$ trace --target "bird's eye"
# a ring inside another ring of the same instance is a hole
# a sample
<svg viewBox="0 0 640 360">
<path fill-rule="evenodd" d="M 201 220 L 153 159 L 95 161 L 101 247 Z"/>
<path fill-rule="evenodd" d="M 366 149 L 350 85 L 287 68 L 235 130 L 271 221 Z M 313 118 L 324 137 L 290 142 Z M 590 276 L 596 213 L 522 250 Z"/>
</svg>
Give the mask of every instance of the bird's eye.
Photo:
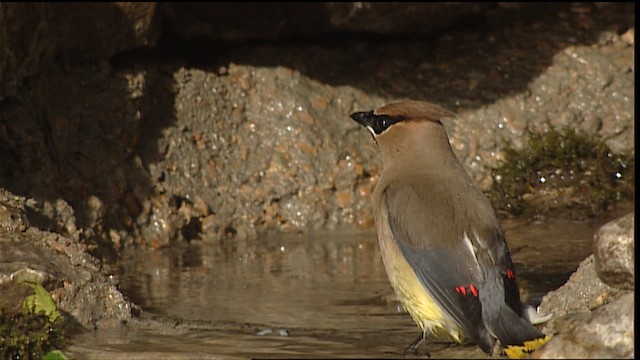
<svg viewBox="0 0 640 360">
<path fill-rule="evenodd" d="M 378 125 L 379 131 L 376 132 L 380 133 L 388 128 L 389 124 L 389 123 L 385 117 L 380 117 L 379 120 Z"/>
<path fill-rule="evenodd" d="M 388 128 L 394 124 L 403 120 L 404 120 L 404 117 L 398 116 L 400 117 L 391 117 L 387 115 L 379 115 L 374 119 L 376 120 L 373 125 L 373 129 L 378 135 L 385 131 Z"/>
</svg>

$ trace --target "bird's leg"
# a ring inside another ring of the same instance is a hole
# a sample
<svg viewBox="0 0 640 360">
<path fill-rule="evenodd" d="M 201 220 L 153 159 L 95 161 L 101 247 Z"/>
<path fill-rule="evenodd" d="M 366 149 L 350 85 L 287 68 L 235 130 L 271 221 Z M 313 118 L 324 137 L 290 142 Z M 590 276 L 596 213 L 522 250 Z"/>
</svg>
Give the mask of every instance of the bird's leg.
<svg viewBox="0 0 640 360">
<path fill-rule="evenodd" d="M 404 354 L 407 355 L 411 354 L 412 355 L 417 355 L 418 351 L 418 347 L 424 342 L 426 333 L 422 332 L 416 339 L 414 342 L 413 342 L 405 349 Z M 426 355 L 429 356 L 428 352 Z"/>
</svg>

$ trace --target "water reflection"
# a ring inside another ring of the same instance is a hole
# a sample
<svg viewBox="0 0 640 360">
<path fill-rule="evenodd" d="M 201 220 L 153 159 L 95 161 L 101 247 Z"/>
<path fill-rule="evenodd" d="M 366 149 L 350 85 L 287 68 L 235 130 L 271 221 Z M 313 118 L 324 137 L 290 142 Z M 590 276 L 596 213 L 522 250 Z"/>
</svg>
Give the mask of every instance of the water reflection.
<svg viewBox="0 0 640 360">
<path fill-rule="evenodd" d="M 388 311 L 385 307 L 360 306 L 359 302 L 382 302 L 381 295 L 390 290 L 378 252 L 374 233 L 360 234 L 335 234 L 306 237 L 292 235 L 272 238 L 257 242 L 234 242 L 230 240 L 217 243 L 196 242 L 185 248 L 151 252 L 142 257 L 136 254 L 124 258 L 120 265 L 121 284 L 131 299 L 146 310 L 181 319 L 214 321 L 263 323 L 283 327 L 333 328 L 339 322 L 342 327 L 365 328 L 369 326 L 366 317 L 355 323 L 344 322 L 346 314 Z"/>
<path fill-rule="evenodd" d="M 184 247 L 127 254 L 112 272 L 118 276 L 122 290 L 131 300 L 143 308 L 145 316 L 153 315 L 165 319 L 176 319 L 174 327 L 151 326 L 90 333 L 77 338 L 70 351 L 77 358 L 101 357 L 122 358 L 136 354 L 136 358 L 183 356 L 191 358 L 211 358 L 233 356 L 254 357 L 400 357 L 404 348 L 418 335 L 418 328 L 395 301 L 380 257 L 375 232 L 358 232 L 276 236 L 254 241 L 223 240 L 218 242 L 196 241 Z M 589 224 L 557 221 L 533 222 L 510 221 L 503 224 L 526 302 L 537 304 L 546 292 L 563 284 L 581 261 L 590 254 L 593 233 L 603 221 Z M 423 348 L 438 357 L 487 358 L 476 346 L 450 346 L 440 343 L 431 343 Z"/>
</svg>

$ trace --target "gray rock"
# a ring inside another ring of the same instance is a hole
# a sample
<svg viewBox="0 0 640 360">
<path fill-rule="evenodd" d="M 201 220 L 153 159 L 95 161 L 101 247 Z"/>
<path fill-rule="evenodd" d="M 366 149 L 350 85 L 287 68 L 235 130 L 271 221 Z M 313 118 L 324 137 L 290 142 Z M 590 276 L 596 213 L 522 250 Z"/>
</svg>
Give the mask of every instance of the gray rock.
<svg viewBox="0 0 640 360">
<path fill-rule="evenodd" d="M 80 324 L 86 328 L 117 326 L 121 321 L 131 319 L 131 305 L 118 290 L 113 280 L 102 273 L 98 261 L 87 253 L 85 248 L 76 242 L 62 236 L 31 227 L 24 232 L 0 230 L 0 290 L 3 294 L 0 298 L 0 305 L 6 309 L 19 309 L 24 298 L 31 293 L 28 287 L 19 282 L 23 280 L 35 281 L 42 284 L 51 294 L 66 320 Z"/>
<path fill-rule="evenodd" d="M 585 320 L 590 314 L 591 310 L 609 302 L 623 294 L 623 291 L 609 286 L 601 281 L 596 274 L 594 257 L 592 254 L 581 263 L 576 271 L 564 285 L 557 290 L 549 292 L 543 299 L 539 309 L 540 314 L 553 314 L 552 318 L 545 326 L 543 330 L 546 334 L 561 332 L 565 331 L 575 323 Z"/>
<path fill-rule="evenodd" d="M 573 327 L 562 333 L 555 336 L 543 347 L 530 357 L 535 358 L 634 358 L 634 294 L 629 292 L 608 304 L 597 309 L 588 317 L 584 321 L 576 323 Z"/>
<path fill-rule="evenodd" d="M 541 314 L 553 314 L 552 319 L 543 327 L 543 332 L 547 334 L 555 334 L 551 341 L 538 351 L 531 358 L 617 358 L 633 356 L 633 315 L 634 301 L 633 294 L 607 285 L 597 276 L 595 256 L 591 255 L 582 262 L 577 270 L 563 286 L 545 296 L 539 308 Z M 617 224 L 623 220 L 628 220 L 628 215 L 612 223 Z"/>
<path fill-rule="evenodd" d="M 0 188 L 0 229 L 11 232 L 20 232 L 24 231 L 30 226 L 25 212 L 25 201 L 24 197 L 17 196 L 9 192 L 4 189 Z"/>
<path fill-rule="evenodd" d="M 635 247 L 634 238 L 634 212 L 610 222 L 601 227 L 594 236 L 594 243 L 595 267 L 599 278 L 604 282 L 610 286 L 622 289 L 630 290 L 634 290 L 634 251 Z"/>
<path fill-rule="evenodd" d="M 374 175 L 379 173 L 379 162 L 374 144 L 367 133 L 347 117 L 354 111 L 373 108 L 384 100 L 363 96 L 362 92 L 325 86 L 286 68 L 267 69 L 233 64 L 225 71 L 225 76 L 199 70 L 181 69 L 174 74 L 175 83 L 180 84 L 175 100 L 176 124 L 165 130 L 165 135 L 159 142 L 160 148 L 172 149 L 149 171 L 153 179 L 165 175 L 165 180 L 157 187 L 162 193 L 179 194 L 194 203 L 203 202 L 214 215 L 208 216 L 204 228 L 212 238 L 230 234 L 238 238 L 253 238 L 270 230 L 293 232 L 349 225 L 372 218 L 369 197 L 375 183 Z"/>
</svg>

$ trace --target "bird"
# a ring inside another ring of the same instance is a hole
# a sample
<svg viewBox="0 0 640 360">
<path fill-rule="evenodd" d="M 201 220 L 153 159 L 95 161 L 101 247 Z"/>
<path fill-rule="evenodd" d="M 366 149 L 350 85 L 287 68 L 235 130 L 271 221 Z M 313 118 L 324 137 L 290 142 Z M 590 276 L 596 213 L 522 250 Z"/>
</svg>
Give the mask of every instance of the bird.
<svg viewBox="0 0 640 360">
<path fill-rule="evenodd" d="M 524 357 L 551 339 L 534 327 L 521 300 L 515 271 L 500 223 L 490 202 L 465 170 L 453 152 L 442 119 L 456 117 L 453 113 L 437 105 L 425 101 L 407 100 L 389 104 L 370 111 L 355 112 L 350 117 L 368 129 L 375 141 L 382 158 L 382 171 L 373 193 L 373 209 L 381 254 L 385 269 L 397 298 L 422 331 L 419 337 L 405 349 L 405 353 L 416 353 L 428 334 L 438 338 L 457 343 L 474 342 L 487 354 L 503 354 L 511 358 Z"/>
</svg>

